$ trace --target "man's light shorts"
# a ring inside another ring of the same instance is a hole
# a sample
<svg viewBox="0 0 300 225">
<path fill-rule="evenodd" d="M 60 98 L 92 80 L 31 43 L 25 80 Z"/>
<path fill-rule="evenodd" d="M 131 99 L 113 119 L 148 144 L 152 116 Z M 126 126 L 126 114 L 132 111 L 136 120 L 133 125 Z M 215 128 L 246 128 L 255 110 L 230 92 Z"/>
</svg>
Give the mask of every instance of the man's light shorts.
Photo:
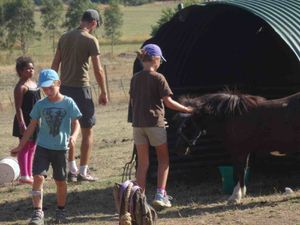
<svg viewBox="0 0 300 225">
<path fill-rule="evenodd" d="M 149 144 L 152 146 L 158 146 L 167 142 L 167 137 L 166 128 L 160 127 L 133 127 L 133 135 L 134 143 L 137 145 L 145 144 Z"/>
</svg>

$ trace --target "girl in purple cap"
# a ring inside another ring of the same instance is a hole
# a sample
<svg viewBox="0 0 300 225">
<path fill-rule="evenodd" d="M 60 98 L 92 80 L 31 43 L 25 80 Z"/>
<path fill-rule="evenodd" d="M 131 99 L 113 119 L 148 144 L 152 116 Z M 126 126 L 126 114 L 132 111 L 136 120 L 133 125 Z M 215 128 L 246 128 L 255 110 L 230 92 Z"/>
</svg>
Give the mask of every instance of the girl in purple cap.
<svg viewBox="0 0 300 225">
<path fill-rule="evenodd" d="M 164 105 L 169 108 L 178 111 L 188 113 L 192 113 L 192 108 L 186 107 L 175 101 L 171 97 L 173 94 L 164 76 L 156 71 L 161 64 L 161 60 L 166 61 L 159 46 L 154 44 L 146 44 L 137 54 L 137 56 L 143 64 L 143 70 L 137 73 L 132 77 L 130 85 L 130 98 L 132 109 L 132 115 L 133 137 L 137 151 L 138 161 L 138 166 L 136 174 L 136 182 L 144 191 L 146 187 L 146 177 L 149 164 L 149 145 L 154 146 L 156 150 L 158 163 L 157 182 L 157 191 L 152 205 L 157 208 L 171 207 L 170 197 L 167 195 L 166 190 L 167 179 L 169 171 L 169 156 L 167 144 L 167 137 L 165 125 L 164 114 L 165 114 Z"/>
</svg>

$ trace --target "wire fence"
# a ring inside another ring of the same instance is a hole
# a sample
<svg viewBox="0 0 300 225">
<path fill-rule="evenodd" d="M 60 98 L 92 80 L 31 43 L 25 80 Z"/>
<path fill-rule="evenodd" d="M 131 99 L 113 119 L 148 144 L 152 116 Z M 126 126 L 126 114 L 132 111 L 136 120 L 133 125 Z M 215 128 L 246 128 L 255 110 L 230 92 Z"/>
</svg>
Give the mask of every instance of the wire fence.
<svg viewBox="0 0 300 225">
<path fill-rule="evenodd" d="M 123 103 L 129 101 L 129 96 L 128 92 L 129 92 L 130 81 L 132 74 L 130 70 L 132 65 L 128 63 L 127 64 L 117 65 L 113 64 L 104 66 L 106 74 L 106 82 L 107 84 L 109 101 L 113 104 Z M 0 111 L 9 110 L 13 110 L 15 106 L 14 105 L 14 94 L 13 96 L 14 87 L 17 81 L 16 75 L 8 75 L 0 74 Z M 91 80 L 91 86 L 93 94 L 93 98 L 96 105 L 97 103 L 100 92 L 100 89 L 93 76 L 93 74 L 90 74 Z"/>
</svg>

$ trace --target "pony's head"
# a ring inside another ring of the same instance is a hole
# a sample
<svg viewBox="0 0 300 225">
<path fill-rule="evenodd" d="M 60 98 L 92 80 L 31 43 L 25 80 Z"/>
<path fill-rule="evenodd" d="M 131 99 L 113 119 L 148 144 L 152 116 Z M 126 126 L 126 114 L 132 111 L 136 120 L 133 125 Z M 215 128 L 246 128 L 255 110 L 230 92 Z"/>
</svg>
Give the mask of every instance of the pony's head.
<svg viewBox="0 0 300 225">
<path fill-rule="evenodd" d="M 183 104 L 194 108 L 193 113 L 188 115 L 178 113 L 176 117 L 179 124 L 177 131 L 178 136 L 176 146 L 176 151 L 185 153 L 189 151 L 191 147 L 195 146 L 200 136 L 207 132 L 215 134 L 222 131 L 222 125 L 230 119 L 243 115 L 253 108 L 257 107 L 259 103 L 265 101 L 265 99 L 259 96 L 248 95 L 226 90 L 227 91 L 216 93 L 203 95 L 203 96 L 191 98 L 189 97 L 183 97 L 178 100 Z"/>
</svg>

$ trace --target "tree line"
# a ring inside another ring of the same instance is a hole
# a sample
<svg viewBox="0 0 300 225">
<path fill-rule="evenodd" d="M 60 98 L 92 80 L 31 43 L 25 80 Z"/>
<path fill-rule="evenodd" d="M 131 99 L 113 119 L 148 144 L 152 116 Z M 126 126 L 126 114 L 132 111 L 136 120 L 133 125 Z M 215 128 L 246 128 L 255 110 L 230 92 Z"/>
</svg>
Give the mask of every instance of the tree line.
<svg viewBox="0 0 300 225">
<path fill-rule="evenodd" d="M 98 5 L 89 0 L 76 0 L 68 1 L 68 4 L 61 0 L 40 0 L 36 1 L 30 0 L 2 0 L 0 3 L 0 49 L 7 49 L 11 50 L 16 47 L 20 48 L 23 54 L 27 53 L 29 47 L 34 40 L 40 40 L 42 36 L 42 32 L 37 29 L 36 22 L 34 18 L 36 9 L 40 11 L 41 27 L 51 39 L 53 50 L 55 49 L 57 37 L 61 34 L 61 28 L 68 30 L 74 29 L 79 25 L 78 22 L 84 11 L 90 8 L 98 9 Z M 120 32 L 123 22 L 123 15 L 121 11 L 117 0 L 109 0 L 109 6 L 104 9 L 104 29 L 105 35 L 111 42 L 112 47 L 121 36 L 121 32 Z M 64 6 L 67 6 L 67 12 L 64 14 Z"/>
<path fill-rule="evenodd" d="M 75 28 L 78 26 L 78 22 L 85 10 L 91 8 L 98 9 L 99 5 L 98 3 L 108 3 L 108 7 L 105 7 L 103 15 L 104 15 L 104 35 L 110 42 L 112 54 L 113 52 L 113 48 L 122 35 L 121 30 L 123 23 L 123 14 L 119 6 L 120 3 L 127 4 L 124 0 L 39 0 L 2 0 L 0 3 L 0 49 L 6 49 L 11 50 L 15 48 L 20 48 L 23 54 L 26 54 L 30 45 L 32 44 L 34 40 L 40 40 L 42 36 L 42 32 L 37 29 L 34 17 L 36 9 L 40 11 L 40 15 L 41 27 L 47 34 L 52 41 L 52 48 L 55 52 L 56 41 L 61 32 L 62 27 L 68 31 Z M 167 22 L 179 11 L 184 7 L 202 2 L 205 0 L 185 0 L 175 8 L 167 8 L 162 11 L 162 14 L 157 23 L 152 26 L 151 36 L 155 36 L 160 27 Z M 135 1 L 141 1 L 139 0 L 129 0 L 131 5 Z M 145 3 L 154 0 L 140 0 Z M 66 13 L 64 7 L 68 7 Z"/>
</svg>

